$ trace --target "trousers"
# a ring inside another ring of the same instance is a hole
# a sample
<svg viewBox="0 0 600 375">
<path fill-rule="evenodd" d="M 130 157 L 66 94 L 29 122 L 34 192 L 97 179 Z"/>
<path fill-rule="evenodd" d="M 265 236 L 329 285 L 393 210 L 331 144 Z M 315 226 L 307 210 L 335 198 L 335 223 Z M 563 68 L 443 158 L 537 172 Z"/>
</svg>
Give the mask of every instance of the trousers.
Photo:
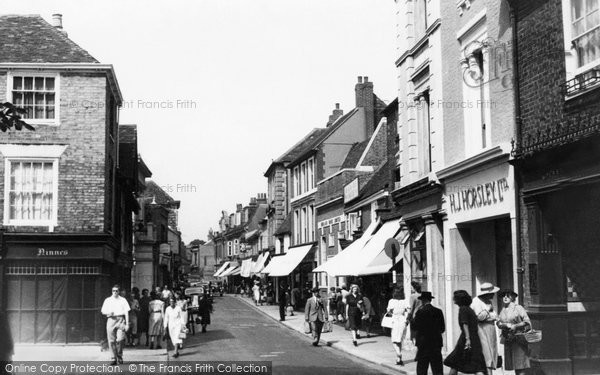
<svg viewBox="0 0 600 375">
<path fill-rule="evenodd" d="M 122 359 L 123 345 L 126 335 L 124 330 L 125 326 L 125 319 L 122 315 L 117 317 L 109 317 L 106 324 L 107 336 L 110 350 L 112 354 L 112 360 Z"/>
<path fill-rule="evenodd" d="M 310 323 L 312 333 L 313 341 L 317 343 L 319 342 L 324 323 L 324 322 L 317 320 Z"/>
<path fill-rule="evenodd" d="M 443 365 L 441 352 L 441 348 L 425 348 L 419 347 L 417 353 L 416 359 L 417 363 L 417 375 L 427 375 L 428 369 L 430 365 L 433 375 L 443 375 Z"/>
</svg>

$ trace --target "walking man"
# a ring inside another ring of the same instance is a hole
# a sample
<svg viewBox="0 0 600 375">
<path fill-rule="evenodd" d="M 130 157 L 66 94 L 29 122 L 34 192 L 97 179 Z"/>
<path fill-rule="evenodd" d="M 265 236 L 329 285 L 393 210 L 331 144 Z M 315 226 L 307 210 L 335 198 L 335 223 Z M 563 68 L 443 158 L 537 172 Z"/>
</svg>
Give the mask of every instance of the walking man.
<svg viewBox="0 0 600 375">
<path fill-rule="evenodd" d="M 100 312 L 107 317 L 107 321 L 106 328 L 110 351 L 112 352 L 112 361 L 111 365 L 114 365 L 123 363 L 122 354 L 124 341 L 126 337 L 126 332 L 129 328 L 129 313 L 130 307 L 126 299 L 119 295 L 120 289 L 119 285 L 114 285 L 112 288 L 112 296 L 105 299 Z"/>
<path fill-rule="evenodd" d="M 417 375 L 427 375 L 428 369 L 430 365 L 434 375 L 443 375 L 443 368 L 441 351 L 443 344 L 442 333 L 445 333 L 445 324 L 443 314 L 441 310 L 431 305 L 433 297 L 431 292 L 423 291 L 418 298 L 422 301 L 422 306 L 415 315 L 414 322 L 416 329 L 416 345 L 418 349 L 416 357 L 417 365 Z"/>
<path fill-rule="evenodd" d="M 326 321 L 327 321 L 328 317 L 327 311 L 320 296 L 319 288 L 315 287 L 312 291 L 313 296 L 309 298 L 306 303 L 305 310 L 305 321 L 310 322 L 313 339 L 312 346 L 318 346 L 323 326 Z"/>
<path fill-rule="evenodd" d="M 287 287 L 283 282 L 280 286 L 280 290 L 278 296 L 278 302 L 280 318 L 280 321 L 285 321 L 287 298 L 286 291 Z"/>
</svg>

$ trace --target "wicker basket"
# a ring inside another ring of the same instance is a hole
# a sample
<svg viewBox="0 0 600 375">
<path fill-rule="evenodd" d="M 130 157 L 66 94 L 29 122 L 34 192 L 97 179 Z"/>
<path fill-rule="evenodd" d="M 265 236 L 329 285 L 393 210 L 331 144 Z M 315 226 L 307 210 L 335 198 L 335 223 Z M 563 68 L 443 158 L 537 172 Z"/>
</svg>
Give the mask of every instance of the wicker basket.
<svg viewBox="0 0 600 375">
<path fill-rule="evenodd" d="M 541 341 L 542 339 L 542 331 L 533 329 L 531 330 L 523 333 L 525 340 L 529 343 L 536 343 Z"/>
</svg>

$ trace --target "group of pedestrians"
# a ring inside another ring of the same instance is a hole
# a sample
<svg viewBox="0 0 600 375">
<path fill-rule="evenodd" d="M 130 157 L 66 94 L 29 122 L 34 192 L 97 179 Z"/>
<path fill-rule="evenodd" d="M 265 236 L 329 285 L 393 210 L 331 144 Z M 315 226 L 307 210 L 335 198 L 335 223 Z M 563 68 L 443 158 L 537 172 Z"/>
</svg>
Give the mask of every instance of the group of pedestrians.
<svg viewBox="0 0 600 375">
<path fill-rule="evenodd" d="M 155 287 L 151 292 L 147 289 L 143 289 L 140 297 L 139 289 L 134 287 L 130 296 L 116 284 L 112 288 L 112 295 L 105 299 L 100 312 L 107 317 L 106 329 L 109 348 L 112 354 L 112 364 L 123 363 L 123 347 L 126 343 L 132 346 L 140 345 L 140 339 L 145 335 L 145 346 L 151 349 L 161 349 L 161 343 L 164 339 L 169 347 L 171 343 L 174 349 L 173 357 L 177 358 L 183 346 L 183 341 L 189 331 L 189 324 L 202 323 L 202 332 L 206 332 L 206 325 L 210 324 L 210 314 L 212 310 L 212 305 L 206 295 L 201 296 L 198 303 L 198 316 L 195 321 L 189 315 L 191 308 L 189 299 L 185 297 L 182 291 L 171 291 L 167 286 L 163 288 Z"/>
<path fill-rule="evenodd" d="M 397 356 L 397 364 L 403 364 L 401 356 L 402 344 L 408 325 L 417 347 L 417 375 L 426 375 L 430 366 L 434 375 L 443 374 L 443 364 L 451 368 L 450 374 L 464 373 L 485 375 L 502 366 L 502 357 L 505 370 L 514 370 L 517 375 L 525 374 L 530 365 L 528 351 L 528 345 L 523 333 L 531 328 L 530 320 L 524 308 L 515 302 L 518 293 L 508 289 L 502 290 L 490 283 L 483 283 L 477 296 L 473 298 L 464 290 L 456 290 L 453 295 L 453 301 L 459 307 L 458 322 L 461 333 L 453 351 L 443 360 L 441 352 L 443 345 L 442 335 L 445 331 L 445 323 L 442 311 L 431 304 L 434 297 L 430 292 L 413 293 L 417 296 L 408 301 L 402 298 L 401 290 L 397 289 L 388 304 L 388 313 L 393 313 L 394 323 L 391 336 Z M 494 310 L 492 300 L 497 293 L 502 299 L 503 307 L 499 315 Z M 501 342 L 504 346 L 504 357 L 499 356 L 496 328 L 501 329 Z M 413 290 L 418 289 L 413 284 Z"/>
</svg>

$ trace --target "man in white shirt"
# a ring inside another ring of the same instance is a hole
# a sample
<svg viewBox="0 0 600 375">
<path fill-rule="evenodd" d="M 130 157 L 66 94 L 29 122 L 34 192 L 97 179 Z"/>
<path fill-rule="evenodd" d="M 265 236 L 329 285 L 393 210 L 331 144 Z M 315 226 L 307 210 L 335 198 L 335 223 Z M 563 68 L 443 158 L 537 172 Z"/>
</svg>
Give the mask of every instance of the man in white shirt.
<svg viewBox="0 0 600 375">
<path fill-rule="evenodd" d="M 123 351 L 123 345 L 129 325 L 129 313 L 130 307 L 126 299 L 119 295 L 120 289 L 119 285 L 114 285 L 112 288 L 112 296 L 105 299 L 100 312 L 108 318 L 106 326 L 108 340 L 110 349 L 113 354 L 111 365 L 115 365 L 118 363 L 123 363 L 122 355 Z"/>
</svg>

